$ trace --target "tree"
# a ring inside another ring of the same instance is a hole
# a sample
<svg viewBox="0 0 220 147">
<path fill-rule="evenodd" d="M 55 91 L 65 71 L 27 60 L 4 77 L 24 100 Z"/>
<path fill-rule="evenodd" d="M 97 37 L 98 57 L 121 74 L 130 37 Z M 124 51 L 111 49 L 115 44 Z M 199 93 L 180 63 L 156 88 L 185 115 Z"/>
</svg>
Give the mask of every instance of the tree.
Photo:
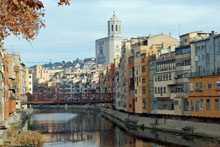
<svg viewBox="0 0 220 147">
<path fill-rule="evenodd" d="M 12 34 L 16 36 L 25 38 L 27 40 L 33 40 L 38 33 L 40 29 L 40 28 L 45 27 L 44 20 L 43 21 L 44 13 L 44 6 L 41 0 L 0 0 L 0 40 L 5 38 Z M 70 5 L 69 0 L 59 0 L 58 5 Z"/>
</svg>

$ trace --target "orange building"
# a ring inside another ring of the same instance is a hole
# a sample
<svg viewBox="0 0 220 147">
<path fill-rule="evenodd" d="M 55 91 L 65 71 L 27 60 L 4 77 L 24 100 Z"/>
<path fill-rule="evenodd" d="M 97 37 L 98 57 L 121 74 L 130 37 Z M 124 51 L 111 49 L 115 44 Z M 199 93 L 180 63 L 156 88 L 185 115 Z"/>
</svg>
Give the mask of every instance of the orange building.
<svg viewBox="0 0 220 147">
<path fill-rule="evenodd" d="M 109 64 L 107 67 L 106 73 L 104 79 L 105 79 L 104 83 L 105 82 L 104 86 L 105 84 L 105 93 L 113 93 L 114 85 L 114 64 Z M 107 107 L 114 107 L 113 104 L 103 104 Z"/>
<path fill-rule="evenodd" d="M 9 78 L 8 69 L 8 59 L 6 55 L 4 57 L 4 75 L 5 79 L 4 83 L 5 87 L 4 96 L 5 96 L 4 109 L 4 119 L 7 119 L 9 116 L 9 85 L 8 81 L 9 83 L 8 78 Z"/>
<path fill-rule="evenodd" d="M 132 56 L 128 58 L 128 65 L 129 75 L 127 75 L 128 92 L 128 94 L 127 103 L 129 107 L 128 107 L 127 111 L 130 112 L 134 113 L 135 111 L 135 103 L 134 88 L 134 56 Z"/>
<path fill-rule="evenodd" d="M 189 92 L 188 91 L 189 98 L 188 103 L 189 101 L 189 115 L 192 116 L 211 117 L 220 117 L 220 107 L 219 103 L 220 99 L 220 76 L 218 75 L 209 75 L 211 76 L 197 77 L 193 77 L 189 78 L 189 82 L 188 86 Z"/>
</svg>

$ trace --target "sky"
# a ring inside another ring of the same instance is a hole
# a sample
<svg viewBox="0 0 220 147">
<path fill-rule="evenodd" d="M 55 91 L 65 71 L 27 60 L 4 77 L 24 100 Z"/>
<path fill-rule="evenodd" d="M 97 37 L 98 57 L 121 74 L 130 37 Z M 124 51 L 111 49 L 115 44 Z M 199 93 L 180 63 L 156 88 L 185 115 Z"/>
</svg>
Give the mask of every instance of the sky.
<svg viewBox="0 0 220 147">
<path fill-rule="evenodd" d="M 11 36 L 5 39 L 4 46 L 8 51 L 9 53 L 16 52 L 20 54 L 22 62 L 29 66 L 41 63 L 76 60 L 76 58 L 83 59 L 89 57 L 95 57 L 95 40 L 100 38 L 107 37 L 107 22 L 112 16 L 114 10 L 116 15 L 122 22 L 122 34 L 123 38 L 128 38 L 140 36 L 153 35 L 163 33 L 167 34 L 171 33 L 176 39 L 179 35 L 186 33 L 201 30 L 208 33 L 213 30 L 216 32 L 220 32 L 220 0 L 70 0 L 71 6 L 57 6 L 57 0 L 43 0 L 45 7 L 45 21 L 46 27 L 40 30 L 39 34 L 34 41 L 29 42 L 24 39 L 19 39 L 15 36 Z"/>
</svg>

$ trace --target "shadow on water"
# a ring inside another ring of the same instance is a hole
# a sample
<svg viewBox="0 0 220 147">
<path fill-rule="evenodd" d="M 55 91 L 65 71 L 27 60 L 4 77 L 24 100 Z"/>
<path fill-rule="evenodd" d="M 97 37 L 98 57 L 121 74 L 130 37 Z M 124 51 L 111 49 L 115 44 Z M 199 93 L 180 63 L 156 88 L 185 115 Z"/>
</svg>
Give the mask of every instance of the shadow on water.
<svg viewBox="0 0 220 147">
<path fill-rule="evenodd" d="M 140 129 L 142 128 L 133 129 L 127 128 L 124 123 L 120 122 L 114 123 L 106 118 L 102 117 L 100 112 L 96 111 L 89 110 L 59 110 L 61 109 L 45 110 L 47 109 L 40 110 L 35 109 L 35 114 L 26 122 L 27 130 L 36 130 L 44 134 L 45 140 L 45 146 L 90 146 L 94 147 L 98 146 L 103 147 L 124 147 L 122 146 L 130 147 L 167 146 L 215 146 L 220 145 L 218 141 L 203 138 L 199 137 L 185 136 L 179 136 L 174 133 L 170 133 L 148 129 Z"/>
</svg>

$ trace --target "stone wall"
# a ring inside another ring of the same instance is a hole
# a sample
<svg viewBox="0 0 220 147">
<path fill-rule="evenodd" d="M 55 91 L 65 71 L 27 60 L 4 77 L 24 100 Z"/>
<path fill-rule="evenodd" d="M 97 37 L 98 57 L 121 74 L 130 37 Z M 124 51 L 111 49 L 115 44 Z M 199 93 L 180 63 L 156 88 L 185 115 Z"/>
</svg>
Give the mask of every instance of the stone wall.
<svg viewBox="0 0 220 147">
<path fill-rule="evenodd" d="M 177 133 L 181 133 L 198 136 L 207 136 L 211 137 L 220 138 L 220 131 L 216 131 L 216 130 L 220 130 L 220 124 L 215 124 L 199 122 L 191 121 L 187 121 L 171 119 L 164 119 L 147 117 L 143 117 L 130 114 L 123 112 L 121 112 L 107 108 L 101 107 L 100 109 L 103 115 L 108 115 L 126 124 L 130 122 L 134 122 L 130 125 L 132 125 L 135 127 L 146 128 L 159 130 L 164 131 Z"/>
</svg>

